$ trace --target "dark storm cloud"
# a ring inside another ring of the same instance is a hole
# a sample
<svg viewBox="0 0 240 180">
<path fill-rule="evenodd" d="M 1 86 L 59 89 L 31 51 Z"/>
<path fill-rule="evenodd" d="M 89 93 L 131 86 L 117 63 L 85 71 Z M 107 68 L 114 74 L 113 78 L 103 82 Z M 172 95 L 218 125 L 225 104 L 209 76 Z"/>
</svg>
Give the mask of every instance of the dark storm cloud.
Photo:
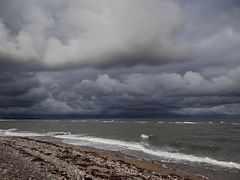
<svg viewBox="0 0 240 180">
<path fill-rule="evenodd" d="M 209 114 L 230 114 L 230 110 L 236 107 L 240 100 L 239 94 L 240 88 L 240 66 L 229 71 L 225 75 L 208 78 L 199 73 L 189 71 L 183 74 L 171 73 L 149 74 L 126 74 L 119 76 L 112 77 L 108 74 L 100 74 L 96 77 L 87 78 L 77 78 L 70 82 L 69 79 L 74 73 L 68 72 L 63 72 L 52 79 L 41 78 L 45 83 L 48 90 L 52 96 L 46 102 L 49 112 L 57 113 L 58 109 L 61 109 L 61 112 L 82 113 L 93 113 L 100 114 L 105 113 L 109 114 L 120 113 L 133 113 L 138 114 L 151 113 L 155 114 L 164 113 L 195 114 L 198 112 Z M 229 107 L 224 111 L 224 106 Z M 213 111 L 215 106 L 216 111 Z M 231 114 L 234 114 L 233 109 Z"/>
<path fill-rule="evenodd" d="M 42 87 L 41 89 L 40 83 L 37 77 L 33 73 L 11 72 L 1 72 L 0 75 L 0 101 L 1 99 L 0 108 L 0 112 L 2 113 L 6 111 L 7 113 L 9 109 L 13 109 L 14 110 L 9 112 L 14 112 L 18 108 L 22 108 L 22 109 L 31 107 L 36 104 L 40 103 L 48 97 L 48 93 Z"/>
<path fill-rule="evenodd" d="M 189 71 L 182 75 L 176 73 L 148 74 L 128 74 L 121 82 L 120 80 L 111 78 L 108 74 L 99 75 L 95 81 L 90 80 L 86 79 L 81 81 L 82 82 L 78 84 L 72 89 L 84 94 L 86 96 L 89 94 L 94 95 L 94 91 L 98 95 L 106 96 L 111 95 L 124 95 L 135 96 L 141 98 L 149 97 L 153 96 L 152 102 L 158 96 L 182 96 L 186 97 L 203 96 L 228 96 L 239 95 L 240 85 L 239 77 L 240 73 L 240 67 L 232 70 L 224 76 L 216 77 L 210 78 L 212 79 L 207 79 L 198 73 Z M 158 97 L 156 100 L 158 101 Z"/>
<path fill-rule="evenodd" d="M 38 88 L 40 85 L 39 81 L 37 79 L 34 75 L 30 74 L 25 74 L 19 73 L 13 72 L 15 73 L 3 72 L 1 73 L 0 74 L 1 75 L 0 82 L 0 88 L 1 86 L 0 93 L 1 95 L 12 96 L 18 96 L 26 93 L 32 88 Z"/>
<path fill-rule="evenodd" d="M 10 1 L 2 0 L 0 4 L 0 112 L 6 114 L 14 113 L 37 114 L 153 114 L 169 113 L 186 114 L 239 114 L 240 94 L 240 50 L 240 6 L 238 1 L 234 0 L 193 1 L 179 0 L 123 0 L 119 1 L 103 0 L 56 0 L 48 1 L 14 0 Z"/>
</svg>

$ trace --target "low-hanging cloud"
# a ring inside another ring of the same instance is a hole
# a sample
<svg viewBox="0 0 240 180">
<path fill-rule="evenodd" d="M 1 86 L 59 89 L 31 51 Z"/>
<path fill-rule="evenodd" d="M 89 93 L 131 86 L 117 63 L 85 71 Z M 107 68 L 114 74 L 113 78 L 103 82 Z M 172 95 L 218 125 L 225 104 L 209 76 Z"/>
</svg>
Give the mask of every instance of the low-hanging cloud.
<svg viewBox="0 0 240 180">
<path fill-rule="evenodd" d="M 43 88 L 41 86 L 40 82 L 37 77 L 33 73 L 11 72 L 1 72 L 0 75 L 1 76 L 0 81 L 0 97 L 1 101 L 0 108 L 2 108 L 6 110 L 9 109 L 21 107 L 22 109 L 31 107 L 36 104 L 40 103 L 46 99 L 47 99 L 48 95 L 47 91 Z"/>
<path fill-rule="evenodd" d="M 225 76 L 214 77 L 210 79 L 204 78 L 200 73 L 189 71 L 182 75 L 175 73 L 149 74 L 132 74 L 128 75 L 121 81 L 117 79 L 113 79 L 106 74 L 98 75 L 96 81 L 84 79 L 80 84 L 76 84 L 74 88 L 77 92 L 83 93 L 86 98 L 88 94 L 95 95 L 100 95 L 104 96 L 113 95 L 117 96 L 120 95 L 127 95 L 140 98 L 149 97 L 153 96 L 153 101 L 156 96 L 159 96 L 158 101 L 160 97 L 170 96 L 171 97 L 175 97 L 179 96 L 186 97 L 209 96 L 228 96 L 239 95 L 240 85 L 239 81 L 238 76 L 240 72 L 240 67 L 232 70 Z"/>
<path fill-rule="evenodd" d="M 240 111 L 235 111 L 240 101 L 239 95 L 240 87 L 240 82 L 239 78 L 240 70 L 240 66 L 229 71 L 224 75 L 208 78 L 201 74 L 196 72 L 188 71 L 183 74 L 173 73 L 145 74 L 137 73 L 123 74 L 120 76 L 113 76 L 110 74 L 100 74 L 96 77 L 86 78 L 66 78 L 73 74 L 69 72 L 62 73 L 57 76 L 45 76 L 36 78 L 35 74 L 19 74 L 17 77 L 7 76 L 1 80 L 1 87 L 16 87 L 10 91 L 0 91 L 1 105 L 0 112 L 5 113 L 18 112 L 36 114 L 95 114 L 97 115 L 102 114 L 131 114 L 140 115 L 148 113 L 154 115 L 161 113 L 188 114 L 188 115 L 201 114 L 220 114 L 235 115 Z M 22 89 L 17 87 L 22 84 Z"/>
<path fill-rule="evenodd" d="M 234 109 L 240 101 L 239 95 L 240 85 L 239 77 L 240 67 L 236 67 L 224 75 L 210 78 L 206 78 L 200 73 L 189 71 L 184 73 L 183 75 L 175 73 L 145 74 L 125 74 L 120 77 L 112 77 L 108 74 L 100 74 L 94 79 L 83 79 L 70 82 L 69 80 L 61 77 L 61 81 L 56 79 L 46 82 L 45 87 L 50 95 L 44 102 L 37 105 L 38 109 L 47 109 L 44 113 L 80 113 L 84 114 L 89 113 L 93 114 L 130 113 L 140 114 L 147 113 L 162 113 L 195 114 L 199 113 L 204 114 L 230 114 L 234 113 Z M 234 114 L 239 114 L 237 110 Z M 37 109 L 36 106 L 31 110 Z"/>
</svg>

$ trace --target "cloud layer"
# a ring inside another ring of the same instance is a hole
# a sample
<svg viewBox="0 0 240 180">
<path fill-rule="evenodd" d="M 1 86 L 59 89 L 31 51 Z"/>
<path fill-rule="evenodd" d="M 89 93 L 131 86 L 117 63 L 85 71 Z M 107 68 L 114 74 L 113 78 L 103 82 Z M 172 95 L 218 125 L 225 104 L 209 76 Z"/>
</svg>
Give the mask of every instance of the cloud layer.
<svg viewBox="0 0 240 180">
<path fill-rule="evenodd" d="M 135 74 L 125 74 L 121 76 L 112 77 L 108 74 L 99 74 L 91 79 L 81 78 L 76 78 L 71 81 L 68 79 L 72 75 L 72 72 L 59 73 L 59 74 L 50 78 L 43 73 L 40 82 L 36 80 L 34 75 L 28 76 L 29 79 L 20 79 L 22 78 L 13 79 L 10 83 L 2 82 L 1 86 L 7 90 L 10 87 L 16 87 L 15 90 L 3 92 L 1 94 L 9 97 L 7 98 L 0 97 L 7 102 L 2 104 L 3 112 L 14 112 L 12 108 L 20 106 L 19 113 L 24 113 L 29 112 L 32 114 L 89 114 L 93 115 L 102 114 L 124 114 L 137 115 L 141 114 L 158 115 L 162 113 L 183 114 L 191 115 L 198 114 L 205 114 L 209 115 L 218 114 L 235 115 L 239 114 L 238 109 L 240 100 L 239 96 L 240 88 L 240 66 L 221 76 L 208 78 L 199 73 L 190 71 L 184 73 L 183 75 L 175 73 L 147 74 L 133 73 Z M 19 83 L 25 86 L 25 90 L 18 87 Z M 42 83 L 40 87 L 39 83 Z"/>
<path fill-rule="evenodd" d="M 233 69 L 223 76 L 215 77 L 208 79 L 198 73 L 190 71 L 187 72 L 182 75 L 175 73 L 147 74 L 130 74 L 124 75 L 120 78 L 113 78 L 106 74 L 99 74 L 94 80 L 88 79 L 83 79 L 80 81 L 74 81 L 71 83 L 63 80 L 56 84 L 49 83 L 48 87 L 53 99 L 65 103 L 67 109 L 73 112 L 93 112 L 97 113 L 104 112 L 110 113 L 115 111 L 124 112 L 129 111 L 135 113 L 140 113 L 144 109 L 153 113 L 161 112 L 182 113 L 191 114 L 187 111 L 190 107 L 193 111 L 192 114 L 204 112 L 206 112 L 209 107 L 209 114 L 214 113 L 213 109 L 217 107 L 221 107 L 221 114 L 229 114 L 228 111 L 223 111 L 226 103 L 228 108 L 230 105 L 239 103 L 240 98 L 238 98 L 240 89 L 240 83 L 239 79 L 240 71 L 240 67 Z M 201 111 L 198 109 L 205 109 L 205 111 Z"/>
<path fill-rule="evenodd" d="M 114 115 L 121 116 L 135 115 L 139 116 L 143 115 L 182 114 L 186 115 L 213 114 L 240 115 L 239 109 L 240 105 L 240 50 L 240 3 L 235 0 L 192 1 L 180 0 L 125 0 L 117 1 L 105 0 L 38 0 L 34 1 L 2 0 L 0 6 L 0 115 L 18 114 L 29 115 L 50 114 L 105 115 Z"/>
<path fill-rule="evenodd" d="M 178 61 L 188 60 L 191 56 L 190 47 L 179 42 L 178 37 L 184 24 L 184 14 L 179 6 L 174 1 L 156 0 L 147 1 L 140 0 L 113 2 L 109 0 L 91 1 L 82 0 L 58 1 L 37 1 L 23 0 L 20 5 L 18 1 L 5 1 L 1 2 L 1 7 L 4 7 L 0 23 L 0 59 L 6 63 L 24 63 L 28 65 L 32 63 L 32 66 L 41 66 L 45 68 L 83 67 L 88 66 L 102 67 L 125 66 L 140 64 L 160 64 Z M 11 14 L 4 11 L 11 8 Z M 10 20 L 14 22 L 7 22 Z"/>
</svg>

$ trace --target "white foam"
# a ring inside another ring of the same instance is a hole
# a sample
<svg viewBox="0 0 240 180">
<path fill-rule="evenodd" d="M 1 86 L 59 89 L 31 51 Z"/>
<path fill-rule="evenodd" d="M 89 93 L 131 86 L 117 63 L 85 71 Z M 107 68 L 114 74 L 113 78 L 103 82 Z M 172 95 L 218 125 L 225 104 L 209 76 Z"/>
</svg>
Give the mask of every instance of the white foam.
<svg viewBox="0 0 240 180">
<path fill-rule="evenodd" d="M 17 131 L 17 129 L 15 128 L 10 128 L 12 129 L 3 130 L 5 129 L 0 129 L 0 135 L 5 135 L 7 133 L 14 132 L 12 131 Z"/>
<path fill-rule="evenodd" d="M 183 122 L 186 124 L 201 124 L 198 122 Z"/>
<path fill-rule="evenodd" d="M 189 124 L 191 125 L 196 124 L 200 124 L 197 122 L 181 122 L 184 124 Z"/>
<path fill-rule="evenodd" d="M 149 137 L 149 135 L 142 134 L 140 137 L 144 139 L 148 139 Z"/>
<path fill-rule="evenodd" d="M 100 144 L 106 145 L 115 146 L 117 151 L 121 148 L 125 148 L 125 149 L 137 151 L 145 153 L 150 155 L 155 156 L 166 159 L 174 160 L 176 162 L 184 162 L 198 163 L 202 163 L 219 166 L 231 168 L 235 168 L 240 169 L 240 164 L 233 162 L 221 161 L 207 157 L 198 157 L 193 155 L 189 155 L 181 153 L 170 152 L 164 151 L 160 149 L 151 149 L 146 147 L 139 143 L 135 142 L 129 142 L 117 140 L 101 138 L 86 136 L 66 135 L 64 135 L 59 137 L 65 139 L 64 143 L 68 143 L 76 145 L 82 145 L 81 140 L 86 141 L 87 141 L 92 144 L 95 144 L 97 149 L 99 147 L 96 145 Z M 80 140 L 78 141 L 70 141 L 72 140 Z M 105 147 L 106 149 L 106 146 L 102 146 Z"/>
<path fill-rule="evenodd" d="M 23 132 L 25 131 L 20 132 L 16 132 L 17 129 L 15 128 L 11 128 L 13 129 L 2 130 L 1 128 L 0 133 L 0 135 L 3 136 L 12 136 L 25 137 L 29 137 L 40 136 L 44 136 L 44 134 L 35 133 L 29 132 Z"/>
<path fill-rule="evenodd" d="M 76 119 L 72 120 L 68 120 L 68 122 L 92 122 L 92 120 L 79 119 Z"/>
<path fill-rule="evenodd" d="M 123 121 L 117 120 L 113 122 L 120 123 L 126 123 L 128 121 Z"/>
<path fill-rule="evenodd" d="M 149 121 L 134 121 L 134 123 L 144 124 L 149 123 Z"/>
<path fill-rule="evenodd" d="M 101 122 L 105 123 L 113 123 L 115 121 L 113 120 L 105 120 Z"/>
<path fill-rule="evenodd" d="M 7 130 L 8 132 L 17 131 L 19 129 L 15 128 L 12 128 Z"/>
<path fill-rule="evenodd" d="M 240 125 L 240 123 L 231 123 L 229 124 L 236 125 Z"/>
<path fill-rule="evenodd" d="M 54 136 L 52 137 L 56 136 L 71 135 L 71 132 L 55 132 L 39 133 L 30 132 L 22 131 L 16 131 L 19 129 L 13 128 L 12 129 L 8 129 L 6 130 L 0 129 L 0 136 L 10 136 L 25 137 L 29 137 L 44 136 Z"/>
<path fill-rule="evenodd" d="M 54 134 L 50 135 L 57 138 L 60 138 L 65 140 L 64 142 L 76 145 L 82 145 L 82 141 L 89 142 L 89 143 L 97 148 L 101 145 L 103 145 L 99 147 L 106 148 L 108 146 L 113 148 L 110 150 L 114 150 L 119 151 L 119 149 L 123 149 L 136 151 L 145 153 L 153 156 L 162 158 L 163 159 L 172 160 L 175 162 L 181 162 L 202 163 L 220 166 L 224 167 L 240 169 L 240 164 L 233 162 L 221 161 L 207 157 L 201 157 L 175 152 L 168 152 L 166 148 L 160 149 L 154 149 L 144 145 L 137 142 L 130 142 L 118 140 L 94 137 L 82 135 L 83 136 L 77 135 L 71 135 L 70 133 L 62 132 L 58 132 L 40 133 L 25 132 L 23 131 L 17 132 L 17 129 L 13 128 L 12 129 L 8 129 L 6 130 L 0 129 L 0 135 L 3 136 L 16 136 L 25 137 L 44 136 L 49 135 L 52 133 Z M 70 141 L 73 140 L 75 141 Z"/>
<path fill-rule="evenodd" d="M 97 122 L 108 123 L 125 123 L 127 121 L 114 120 L 105 120 L 103 121 L 99 121 Z"/>
<path fill-rule="evenodd" d="M 141 137 L 143 139 L 149 139 L 155 136 L 153 135 L 141 134 L 140 138 Z"/>
<path fill-rule="evenodd" d="M 69 135 L 72 133 L 70 132 L 49 132 L 45 134 L 48 136 L 56 136 L 65 135 Z"/>
</svg>

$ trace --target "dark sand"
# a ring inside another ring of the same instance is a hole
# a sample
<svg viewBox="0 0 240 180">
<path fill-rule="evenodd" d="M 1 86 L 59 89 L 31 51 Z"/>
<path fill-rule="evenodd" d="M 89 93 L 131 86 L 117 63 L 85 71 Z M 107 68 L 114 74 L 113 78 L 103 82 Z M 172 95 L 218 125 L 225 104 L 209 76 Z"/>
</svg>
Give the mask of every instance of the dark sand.
<svg viewBox="0 0 240 180">
<path fill-rule="evenodd" d="M 182 179 L 189 180 L 187 179 L 199 180 L 203 178 L 180 171 L 166 168 L 154 163 L 133 158 L 127 158 L 120 154 L 99 150 L 69 145 L 59 142 L 51 142 L 43 140 L 20 137 L 0 137 L 0 174 L 1 180 L 12 180 L 16 179 L 20 180 L 24 179 L 60 179 L 136 179 L 146 179 L 173 180 Z"/>
</svg>

